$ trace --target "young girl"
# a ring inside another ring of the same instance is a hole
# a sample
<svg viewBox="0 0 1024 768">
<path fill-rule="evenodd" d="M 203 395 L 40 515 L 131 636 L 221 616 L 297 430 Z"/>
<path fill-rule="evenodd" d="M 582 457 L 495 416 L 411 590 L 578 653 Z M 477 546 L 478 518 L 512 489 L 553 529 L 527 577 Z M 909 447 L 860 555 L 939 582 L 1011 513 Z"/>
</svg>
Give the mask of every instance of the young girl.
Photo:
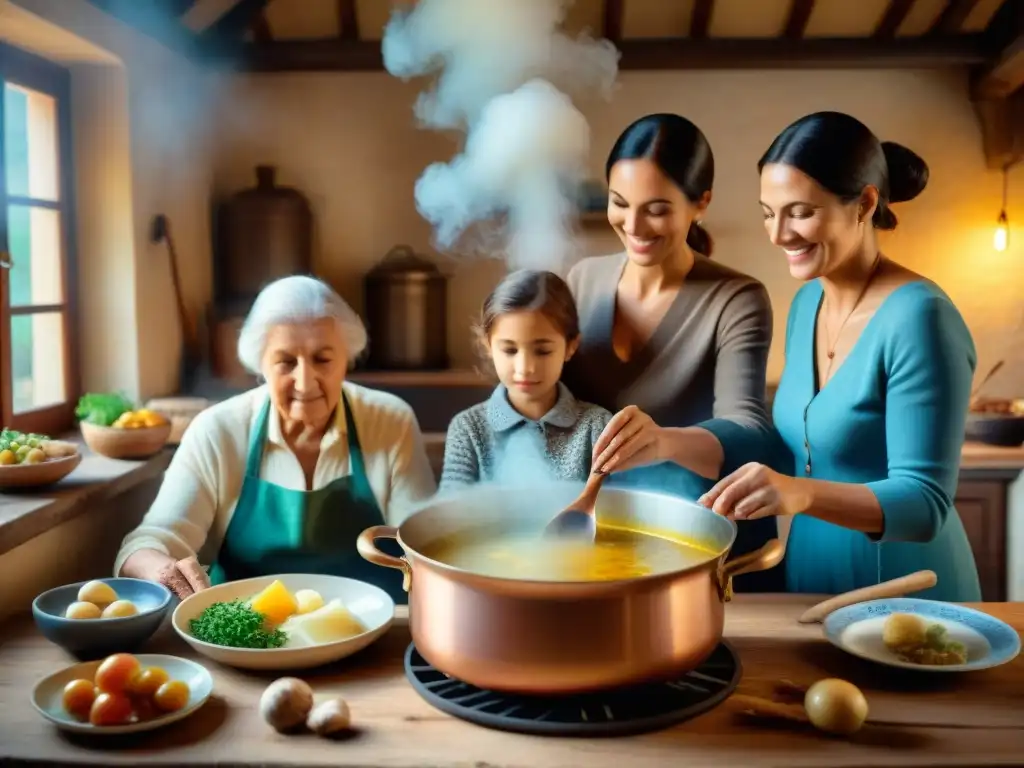
<svg viewBox="0 0 1024 768">
<path fill-rule="evenodd" d="M 576 351 L 579 343 L 579 322 L 575 303 L 567 284 L 551 271 L 522 270 L 508 275 L 486 299 L 477 331 L 478 341 L 492 363 L 500 383 L 489 400 L 456 414 L 448 428 L 440 490 L 480 482 L 516 483 L 522 480 L 583 481 L 590 475 L 593 445 L 612 416 L 606 409 L 576 400 L 560 380 L 563 367 Z"/>
</svg>

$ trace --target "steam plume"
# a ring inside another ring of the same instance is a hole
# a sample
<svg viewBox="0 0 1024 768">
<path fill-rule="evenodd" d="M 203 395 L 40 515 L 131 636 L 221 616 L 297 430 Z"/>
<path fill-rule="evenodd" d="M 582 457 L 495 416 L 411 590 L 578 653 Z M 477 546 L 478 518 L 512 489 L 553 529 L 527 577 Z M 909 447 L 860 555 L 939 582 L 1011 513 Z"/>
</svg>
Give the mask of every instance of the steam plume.
<svg viewBox="0 0 1024 768">
<path fill-rule="evenodd" d="M 545 442 L 540 432 L 528 429 L 519 429 L 510 433 L 504 443 L 500 445 L 496 452 L 493 470 L 493 484 L 512 487 L 525 485 L 535 487 L 543 483 L 554 482 L 558 479 L 547 456 Z"/>
<path fill-rule="evenodd" d="M 584 35 L 572 40 L 558 29 L 572 0 L 423 0 L 410 12 L 395 13 L 385 29 L 382 46 L 385 69 L 402 80 L 437 73 L 436 83 L 416 99 L 415 114 L 421 127 L 437 130 L 461 130 L 467 134 L 463 152 L 448 162 L 429 165 L 414 188 L 417 210 L 433 225 L 438 248 L 466 247 L 464 236 L 472 225 L 504 213 L 507 221 L 504 244 L 510 266 L 561 269 L 577 252 L 572 224 L 581 185 L 586 179 L 589 154 L 589 126 L 572 98 L 611 97 L 617 76 L 619 53 L 611 43 Z"/>
</svg>

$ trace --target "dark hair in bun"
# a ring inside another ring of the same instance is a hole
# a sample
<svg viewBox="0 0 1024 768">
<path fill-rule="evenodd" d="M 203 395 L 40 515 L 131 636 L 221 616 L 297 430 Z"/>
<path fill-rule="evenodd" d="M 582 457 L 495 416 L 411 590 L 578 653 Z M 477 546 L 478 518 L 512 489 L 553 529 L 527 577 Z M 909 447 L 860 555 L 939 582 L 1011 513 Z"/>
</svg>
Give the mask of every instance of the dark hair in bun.
<svg viewBox="0 0 1024 768">
<path fill-rule="evenodd" d="M 691 203 L 698 203 L 705 193 L 711 191 L 714 178 L 714 158 L 710 145 L 702 131 L 688 119 L 675 114 L 660 113 L 643 116 L 627 127 L 616 141 L 606 161 L 606 181 L 610 176 L 612 168 L 619 160 L 646 159 L 652 161 L 683 193 Z M 686 242 L 691 249 L 708 257 L 712 254 L 713 242 L 705 228 L 693 222 L 687 234 Z"/>
<path fill-rule="evenodd" d="M 758 170 L 769 164 L 784 164 L 797 168 L 846 203 L 858 199 L 867 185 L 875 186 L 879 192 L 879 201 L 873 216 L 872 224 L 876 229 L 891 230 L 897 226 L 897 219 L 888 204 L 914 200 L 924 189 L 929 179 L 929 170 L 924 160 L 908 148 L 894 142 L 882 142 L 860 121 L 849 115 L 837 112 L 819 112 L 804 117 L 791 124 L 778 135 L 758 163 Z"/>
</svg>

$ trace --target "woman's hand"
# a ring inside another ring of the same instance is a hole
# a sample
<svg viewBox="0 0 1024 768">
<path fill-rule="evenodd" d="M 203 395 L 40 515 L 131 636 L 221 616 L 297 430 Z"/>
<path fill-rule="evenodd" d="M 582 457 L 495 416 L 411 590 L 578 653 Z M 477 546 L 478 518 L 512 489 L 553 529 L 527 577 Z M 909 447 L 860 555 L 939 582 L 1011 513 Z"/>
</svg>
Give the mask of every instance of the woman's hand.
<svg viewBox="0 0 1024 768">
<path fill-rule="evenodd" d="M 194 591 L 188 580 L 179 570 L 174 559 L 168 555 L 153 549 L 142 549 L 134 553 L 126 559 L 121 569 L 123 576 L 156 582 L 165 586 L 173 592 L 179 599 L 183 600 L 192 595 Z"/>
<path fill-rule="evenodd" d="M 593 466 L 595 470 L 606 474 L 655 463 L 661 460 L 661 428 L 645 413 L 635 406 L 630 405 L 615 414 L 605 427 L 594 446 L 593 455 Z"/>
<path fill-rule="evenodd" d="M 698 503 L 710 508 L 719 515 L 739 520 L 752 520 L 764 517 L 795 515 L 806 511 L 811 505 L 810 496 L 805 487 L 798 479 L 782 475 L 761 464 L 749 463 L 721 480 L 709 491 L 698 499 Z"/>
</svg>

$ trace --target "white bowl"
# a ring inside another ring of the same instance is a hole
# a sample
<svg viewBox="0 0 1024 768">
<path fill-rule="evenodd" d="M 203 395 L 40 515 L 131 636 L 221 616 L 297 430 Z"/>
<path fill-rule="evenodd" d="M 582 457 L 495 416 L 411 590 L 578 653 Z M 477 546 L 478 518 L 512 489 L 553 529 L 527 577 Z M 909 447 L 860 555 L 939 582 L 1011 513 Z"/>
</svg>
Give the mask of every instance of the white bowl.
<svg viewBox="0 0 1024 768">
<path fill-rule="evenodd" d="M 176 632 L 197 652 L 224 665 L 245 669 L 278 671 L 313 668 L 339 660 L 362 650 L 387 632 L 394 620 L 395 603 L 385 591 L 368 583 L 343 577 L 309 574 L 284 574 L 229 582 L 206 589 L 190 596 L 176 607 L 172 616 L 172 624 Z M 251 598 L 275 580 L 280 580 L 292 594 L 301 589 L 312 589 L 319 593 L 326 603 L 336 598 L 367 627 L 367 631 L 355 636 L 332 642 L 292 648 L 248 649 L 219 646 L 193 637 L 188 624 L 213 603 Z"/>
<path fill-rule="evenodd" d="M 200 708 L 208 699 L 213 689 L 213 680 L 209 671 L 198 663 L 175 656 L 159 654 L 135 654 L 142 666 L 155 666 L 163 668 L 172 680 L 179 680 L 188 684 L 190 691 L 188 703 L 183 709 L 148 720 L 123 725 L 97 726 L 77 719 L 65 711 L 62 701 L 64 686 L 71 681 L 79 678 L 92 679 L 102 660 L 98 660 L 76 664 L 50 675 L 37 683 L 32 693 L 32 704 L 41 715 L 62 730 L 93 735 L 109 735 L 134 733 L 153 730 L 184 719 Z"/>
</svg>

